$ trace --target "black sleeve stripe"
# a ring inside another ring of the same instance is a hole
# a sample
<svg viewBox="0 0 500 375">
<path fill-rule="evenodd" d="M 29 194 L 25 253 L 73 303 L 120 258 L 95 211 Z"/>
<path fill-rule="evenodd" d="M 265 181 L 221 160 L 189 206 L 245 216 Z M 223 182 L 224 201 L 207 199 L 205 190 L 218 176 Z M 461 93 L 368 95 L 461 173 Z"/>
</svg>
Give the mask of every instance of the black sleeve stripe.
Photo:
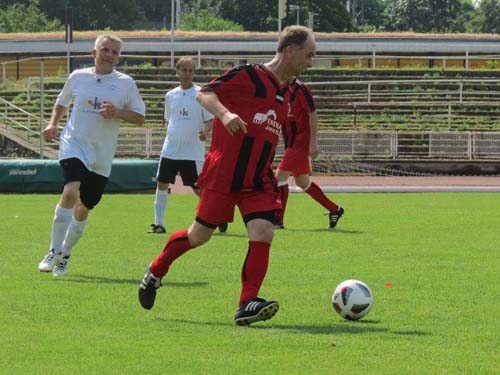
<svg viewBox="0 0 500 375">
<path fill-rule="evenodd" d="M 238 73 L 240 73 L 243 68 L 242 66 L 238 66 L 227 71 L 222 75 L 220 77 L 204 86 L 201 90 L 203 91 L 212 90 L 217 87 L 221 84 L 230 80 L 235 77 Z"/>
<path fill-rule="evenodd" d="M 289 136 L 287 131 L 287 127 L 286 126 L 282 126 L 282 131 L 283 139 L 285 147 L 286 148 L 290 147 L 289 146 Z"/>
<path fill-rule="evenodd" d="M 272 145 L 270 142 L 266 141 L 263 146 L 262 153 L 261 151 L 260 157 L 257 164 L 253 180 L 254 184 L 254 188 L 259 191 L 263 191 L 264 187 L 262 179 L 260 176 L 264 169 L 266 165 L 271 154 L 272 149 Z"/>
<path fill-rule="evenodd" d="M 231 185 L 231 192 L 237 192 L 241 191 L 248 166 L 249 160 L 252 150 L 255 139 L 253 137 L 249 137 L 245 136 L 242 143 L 236 164 Z"/>
<path fill-rule="evenodd" d="M 293 134 L 289 135 L 289 140 L 288 147 L 293 147 L 295 143 L 297 132 L 297 123 L 294 121 L 293 120 L 290 124 L 291 132 Z"/>
<path fill-rule="evenodd" d="M 316 110 L 314 100 L 312 96 L 308 90 L 302 85 L 299 86 L 309 106 L 311 112 Z"/>
<path fill-rule="evenodd" d="M 255 70 L 255 67 L 252 65 L 245 65 L 244 67 L 248 74 L 255 88 L 255 96 L 259 98 L 266 98 L 267 96 L 267 89 Z"/>
</svg>

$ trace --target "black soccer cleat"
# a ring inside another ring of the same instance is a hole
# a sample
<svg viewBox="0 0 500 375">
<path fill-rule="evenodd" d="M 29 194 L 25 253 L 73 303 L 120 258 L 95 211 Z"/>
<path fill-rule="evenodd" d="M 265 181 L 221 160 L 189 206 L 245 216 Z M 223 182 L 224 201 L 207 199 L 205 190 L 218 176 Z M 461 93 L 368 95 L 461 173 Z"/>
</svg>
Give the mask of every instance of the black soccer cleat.
<svg viewBox="0 0 500 375">
<path fill-rule="evenodd" d="M 219 224 L 218 227 L 220 233 L 225 233 L 227 231 L 228 227 L 228 223 L 223 223 L 225 224 Z"/>
<path fill-rule="evenodd" d="M 161 278 L 157 278 L 153 275 L 148 267 L 147 271 L 142 281 L 141 281 L 138 293 L 139 302 L 143 308 L 149 310 L 153 307 L 157 291 L 157 290 L 161 285 Z"/>
<path fill-rule="evenodd" d="M 234 319 L 236 324 L 242 326 L 246 326 L 258 321 L 264 321 L 272 318 L 276 314 L 279 309 L 279 303 L 276 301 L 267 301 L 261 298 L 254 298 L 238 307 Z"/>
<path fill-rule="evenodd" d="M 337 210 L 338 211 L 331 212 L 327 215 L 329 215 L 329 229 L 334 229 L 336 226 L 338 222 L 344 213 L 344 209 L 343 208 L 339 206 Z"/>
<path fill-rule="evenodd" d="M 282 230 L 286 228 L 285 227 L 284 224 L 280 224 L 278 223 L 274 225 L 274 229 L 278 230 Z"/>
<path fill-rule="evenodd" d="M 150 230 L 146 233 L 153 234 L 162 234 L 166 233 L 166 231 L 165 227 L 161 225 L 151 224 L 151 230 Z"/>
</svg>

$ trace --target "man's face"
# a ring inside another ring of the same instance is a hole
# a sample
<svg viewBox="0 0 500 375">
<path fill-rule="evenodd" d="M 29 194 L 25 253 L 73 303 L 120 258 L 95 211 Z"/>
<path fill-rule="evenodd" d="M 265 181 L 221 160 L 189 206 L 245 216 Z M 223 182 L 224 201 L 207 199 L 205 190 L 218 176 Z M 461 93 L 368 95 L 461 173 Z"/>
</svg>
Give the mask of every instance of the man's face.
<svg viewBox="0 0 500 375">
<path fill-rule="evenodd" d="M 104 39 L 98 49 L 94 49 L 92 52 L 95 59 L 95 65 L 102 71 L 111 72 L 118 63 L 120 58 L 119 43 L 106 39 Z"/>
<path fill-rule="evenodd" d="M 182 87 L 184 87 L 188 88 L 192 86 L 192 82 L 194 77 L 194 67 L 191 63 L 187 63 L 180 65 L 176 70 L 176 74 L 180 82 Z"/>
<path fill-rule="evenodd" d="M 316 44 L 314 38 L 308 37 L 305 42 L 302 46 L 291 46 L 292 50 L 291 57 L 292 55 L 292 63 L 295 77 L 304 72 L 306 69 L 312 66 L 312 59 L 316 53 Z"/>
</svg>

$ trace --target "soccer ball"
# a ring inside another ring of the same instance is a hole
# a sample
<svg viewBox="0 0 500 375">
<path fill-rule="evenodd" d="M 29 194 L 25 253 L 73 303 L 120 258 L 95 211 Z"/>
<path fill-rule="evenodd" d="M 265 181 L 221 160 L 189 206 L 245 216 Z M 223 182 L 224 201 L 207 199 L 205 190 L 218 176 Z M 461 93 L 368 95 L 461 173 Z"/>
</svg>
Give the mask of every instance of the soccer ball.
<svg viewBox="0 0 500 375">
<path fill-rule="evenodd" d="M 332 297 L 332 305 L 334 309 L 339 315 L 348 320 L 359 320 L 368 314 L 373 304 L 373 298 L 371 290 L 364 282 L 356 280 L 345 280 L 336 287 Z"/>
</svg>

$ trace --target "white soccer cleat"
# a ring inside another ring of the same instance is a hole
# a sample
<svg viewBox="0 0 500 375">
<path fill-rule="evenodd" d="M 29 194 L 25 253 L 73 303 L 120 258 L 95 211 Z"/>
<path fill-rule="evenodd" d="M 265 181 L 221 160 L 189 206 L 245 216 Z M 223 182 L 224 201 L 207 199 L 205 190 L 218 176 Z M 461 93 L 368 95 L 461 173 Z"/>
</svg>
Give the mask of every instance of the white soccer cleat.
<svg viewBox="0 0 500 375">
<path fill-rule="evenodd" d="M 68 273 L 68 267 L 69 255 L 66 255 L 55 265 L 52 271 L 53 276 L 58 277 L 62 276 L 66 276 Z"/>
<path fill-rule="evenodd" d="M 59 255 L 55 253 L 55 249 L 50 249 L 49 251 L 40 263 L 38 267 L 40 272 L 51 272 L 53 269 L 59 258 Z"/>
</svg>

